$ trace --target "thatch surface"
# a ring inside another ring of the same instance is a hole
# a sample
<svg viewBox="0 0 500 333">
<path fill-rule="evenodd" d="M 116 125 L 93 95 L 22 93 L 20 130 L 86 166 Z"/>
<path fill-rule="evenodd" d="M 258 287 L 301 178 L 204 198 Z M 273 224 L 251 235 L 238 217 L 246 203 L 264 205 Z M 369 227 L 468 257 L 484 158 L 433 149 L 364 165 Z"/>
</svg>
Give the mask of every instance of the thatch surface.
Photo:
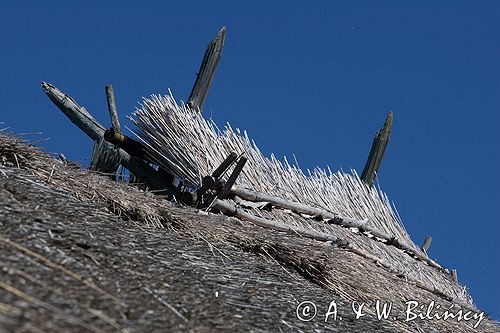
<svg viewBox="0 0 500 333">
<path fill-rule="evenodd" d="M 230 218 L 173 205 L 154 196 L 113 182 L 106 178 L 61 163 L 10 137 L 1 135 L 0 143 L 0 332 L 115 332 L 163 332 L 167 331 L 216 332 L 299 332 L 325 331 L 340 332 L 472 332 L 471 323 L 437 320 L 404 322 L 402 313 L 404 301 L 415 300 L 426 303 L 433 300 L 447 309 L 451 304 L 357 255 L 326 243 L 264 229 Z M 378 299 L 393 303 L 399 320 L 378 321 L 370 314 L 355 321 L 350 306 L 352 299 L 372 305 Z M 321 315 L 311 322 L 301 322 L 296 318 L 295 310 L 298 303 L 305 300 L 316 301 Z M 343 321 L 324 323 L 324 313 L 331 300 L 336 300 Z M 500 326 L 485 318 L 476 331 L 483 332 L 497 332 Z"/>
</svg>

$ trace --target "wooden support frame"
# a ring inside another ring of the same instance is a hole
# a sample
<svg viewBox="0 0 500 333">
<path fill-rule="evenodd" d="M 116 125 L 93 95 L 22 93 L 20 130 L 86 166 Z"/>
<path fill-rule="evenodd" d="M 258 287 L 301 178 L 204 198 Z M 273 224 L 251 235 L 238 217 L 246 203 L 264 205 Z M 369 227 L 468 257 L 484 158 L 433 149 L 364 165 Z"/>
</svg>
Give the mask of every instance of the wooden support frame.
<svg viewBox="0 0 500 333">
<path fill-rule="evenodd" d="M 93 118 L 89 112 L 79 105 L 75 100 L 58 89 L 54 86 L 43 81 L 41 84 L 43 90 L 54 104 L 79 128 L 94 141 L 98 141 L 104 138 L 105 128 L 98 121 Z M 131 155 L 122 149 L 118 149 L 120 159 L 120 163 L 142 181 L 151 190 L 153 190 L 160 194 L 165 194 L 180 197 L 180 190 L 170 183 L 146 162 L 139 158 Z M 112 146 L 109 142 L 105 141 L 104 144 Z"/>
</svg>

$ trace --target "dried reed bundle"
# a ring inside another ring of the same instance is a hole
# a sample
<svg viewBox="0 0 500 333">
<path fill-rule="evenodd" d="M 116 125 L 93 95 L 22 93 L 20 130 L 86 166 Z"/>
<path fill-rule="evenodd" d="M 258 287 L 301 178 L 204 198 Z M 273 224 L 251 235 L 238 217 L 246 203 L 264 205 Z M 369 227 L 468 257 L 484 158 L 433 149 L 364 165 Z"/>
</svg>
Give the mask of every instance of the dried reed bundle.
<svg viewBox="0 0 500 333">
<path fill-rule="evenodd" d="M 248 161 L 242 173 L 237 180 L 237 184 L 262 192 L 323 208 L 342 216 L 359 219 L 368 219 L 372 226 L 405 241 L 419 251 L 408 235 L 396 210 L 391 204 L 386 194 L 378 188 L 366 186 L 360 179 L 356 172 L 346 173 L 342 171 L 334 172 L 318 168 L 305 174 L 297 165 L 290 164 L 286 158 L 281 162 L 273 155 L 269 158 L 264 157 L 253 140 L 248 137 L 246 131 L 233 130 L 229 124 L 221 131 L 212 120 L 206 120 L 200 113 L 189 108 L 182 104 L 178 105 L 171 94 L 166 96 L 153 95 L 150 99 L 144 98 L 142 104 L 130 118 L 137 127 L 134 133 L 146 145 L 148 158 L 183 181 L 188 188 L 200 187 L 202 177 L 211 173 L 231 151 L 246 155 Z"/>
</svg>

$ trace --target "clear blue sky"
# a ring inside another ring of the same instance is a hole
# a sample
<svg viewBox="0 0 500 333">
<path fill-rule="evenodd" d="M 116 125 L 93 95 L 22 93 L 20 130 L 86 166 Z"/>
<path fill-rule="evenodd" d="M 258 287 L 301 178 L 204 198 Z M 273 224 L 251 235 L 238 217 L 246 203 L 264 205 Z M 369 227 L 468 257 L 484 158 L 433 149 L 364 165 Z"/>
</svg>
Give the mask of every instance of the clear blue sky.
<svg viewBox="0 0 500 333">
<path fill-rule="evenodd" d="M 41 2 L 1 1 L 0 8 L 1 120 L 18 133 L 39 131 L 49 140 L 42 143 L 47 151 L 64 153 L 68 158 L 88 164 L 92 143 L 55 108 L 40 89 L 40 80 L 50 82 L 72 96 L 106 126 L 110 124 L 107 114 L 104 84 L 113 83 L 122 120 L 133 111 L 141 97 L 171 89 L 177 99 L 187 99 L 207 43 L 224 24 L 228 29 L 224 53 L 204 110 L 222 125 L 228 120 L 234 127 L 246 129 L 265 153 L 280 156 L 296 154 L 301 167 L 327 166 L 362 171 L 374 134 L 380 128 L 389 110 L 394 112 L 393 134 L 380 173 L 381 186 L 395 203 L 412 238 L 420 245 L 427 234 L 434 236 L 429 255 L 444 265 L 458 270 L 459 280 L 469 288 L 477 304 L 499 320 L 500 166 L 499 150 L 500 100 L 500 2 L 496 1 L 282 1 L 201 1 L 197 2 L 135 1 L 45 1 Z"/>
</svg>

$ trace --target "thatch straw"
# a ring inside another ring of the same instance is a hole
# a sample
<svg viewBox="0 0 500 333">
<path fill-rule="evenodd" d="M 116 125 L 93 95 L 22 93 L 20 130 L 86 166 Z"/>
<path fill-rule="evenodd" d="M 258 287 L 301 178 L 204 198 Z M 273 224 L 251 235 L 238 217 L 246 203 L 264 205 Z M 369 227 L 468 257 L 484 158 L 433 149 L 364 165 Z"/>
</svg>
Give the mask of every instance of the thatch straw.
<svg viewBox="0 0 500 333">
<path fill-rule="evenodd" d="M 202 177 L 211 173 L 232 150 L 244 155 L 249 159 L 236 184 L 262 192 L 323 208 L 346 217 L 358 219 L 368 219 L 372 226 L 407 242 L 416 251 L 420 251 L 407 234 L 397 213 L 389 201 L 385 193 L 374 187 L 370 188 L 363 183 L 353 169 L 351 174 L 340 171 L 334 173 L 329 169 L 316 168 L 306 174 L 296 165 L 290 164 L 286 158 L 281 162 L 273 155 L 269 158 L 264 157 L 254 142 L 250 139 L 245 131 L 233 130 L 229 124 L 221 132 L 213 121 L 204 119 L 202 115 L 182 105 L 178 105 L 172 96 L 153 96 L 149 99 L 143 99 L 142 105 L 133 115 L 131 119 L 137 127 L 136 134 L 148 149 L 148 157 L 163 168 L 171 172 L 189 187 L 194 188 L 200 186 Z"/>
</svg>

